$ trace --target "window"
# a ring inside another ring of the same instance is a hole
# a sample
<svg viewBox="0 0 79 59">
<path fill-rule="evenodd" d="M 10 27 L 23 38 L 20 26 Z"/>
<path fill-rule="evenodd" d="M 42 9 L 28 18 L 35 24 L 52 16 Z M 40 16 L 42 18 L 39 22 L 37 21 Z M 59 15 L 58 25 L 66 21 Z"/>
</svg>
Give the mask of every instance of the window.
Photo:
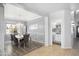
<svg viewBox="0 0 79 59">
<path fill-rule="evenodd" d="M 30 25 L 29 29 L 32 30 L 38 29 L 38 24 L 32 24 L 34 25 Z"/>
<path fill-rule="evenodd" d="M 6 24 L 6 34 L 16 33 L 17 32 L 16 28 L 16 24 Z"/>
</svg>

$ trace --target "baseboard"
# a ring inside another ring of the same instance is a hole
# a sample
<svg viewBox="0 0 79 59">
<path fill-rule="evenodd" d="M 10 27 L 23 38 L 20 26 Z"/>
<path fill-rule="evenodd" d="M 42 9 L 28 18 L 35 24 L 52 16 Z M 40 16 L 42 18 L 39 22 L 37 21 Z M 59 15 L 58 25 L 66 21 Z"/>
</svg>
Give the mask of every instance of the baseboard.
<svg viewBox="0 0 79 59">
<path fill-rule="evenodd" d="M 44 44 L 44 43 L 39 41 L 33 40 L 31 40 L 42 44 Z"/>
<path fill-rule="evenodd" d="M 72 49 L 72 47 L 65 47 L 61 46 L 61 48 L 66 49 Z"/>
</svg>

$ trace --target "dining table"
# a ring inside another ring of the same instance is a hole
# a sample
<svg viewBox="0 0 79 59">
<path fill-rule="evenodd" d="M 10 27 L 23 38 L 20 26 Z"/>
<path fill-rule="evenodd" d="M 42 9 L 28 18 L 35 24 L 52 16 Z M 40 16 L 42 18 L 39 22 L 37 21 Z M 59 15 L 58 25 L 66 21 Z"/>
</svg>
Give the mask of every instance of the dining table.
<svg viewBox="0 0 79 59">
<path fill-rule="evenodd" d="M 23 35 L 19 34 L 14 36 L 18 39 L 18 45 L 19 43 L 18 47 L 20 47 L 20 41 L 23 37 Z"/>
</svg>

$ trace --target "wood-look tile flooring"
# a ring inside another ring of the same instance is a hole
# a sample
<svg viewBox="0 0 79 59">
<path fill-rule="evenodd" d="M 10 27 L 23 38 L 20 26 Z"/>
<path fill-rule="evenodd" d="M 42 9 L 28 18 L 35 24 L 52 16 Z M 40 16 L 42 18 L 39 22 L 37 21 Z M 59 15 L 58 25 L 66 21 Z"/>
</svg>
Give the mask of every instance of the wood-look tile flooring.
<svg viewBox="0 0 79 59">
<path fill-rule="evenodd" d="M 6 43 L 8 44 L 5 43 L 5 54 L 7 56 L 22 56 L 30 52 L 43 46 L 44 45 L 37 42 L 32 41 L 31 43 L 31 47 L 24 47 L 26 48 L 20 47 L 18 48 L 10 43 Z"/>
<path fill-rule="evenodd" d="M 47 47 L 44 46 L 29 53 L 24 56 L 79 56 L 79 49 L 62 49 L 60 46 L 60 45 L 53 44 L 55 45 Z"/>
<path fill-rule="evenodd" d="M 79 44 L 79 40 L 78 39 L 74 41 L 74 45 L 72 45 L 76 48 L 68 49 L 64 49 L 60 47 L 60 45 L 55 44 L 51 46 L 45 46 L 41 45 L 38 43 L 33 43 L 31 44 L 31 48 L 27 48 L 23 49 L 24 48 L 18 48 L 14 47 L 10 44 L 5 44 L 5 47 L 6 55 L 11 56 L 79 56 L 79 47 L 78 49 L 79 45 L 78 42 Z M 40 48 L 39 49 L 39 47 L 40 47 Z"/>
</svg>

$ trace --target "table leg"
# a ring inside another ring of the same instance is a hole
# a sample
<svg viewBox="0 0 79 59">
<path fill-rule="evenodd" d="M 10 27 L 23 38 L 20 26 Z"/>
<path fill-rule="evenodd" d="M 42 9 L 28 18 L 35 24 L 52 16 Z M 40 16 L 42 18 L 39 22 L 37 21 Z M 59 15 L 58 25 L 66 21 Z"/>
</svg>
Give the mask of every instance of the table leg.
<svg viewBox="0 0 79 59">
<path fill-rule="evenodd" d="M 20 39 L 18 39 L 18 48 L 20 48 Z"/>
<path fill-rule="evenodd" d="M 31 49 L 31 36 L 29 39 L 29 46 Z"/>
</svg>

